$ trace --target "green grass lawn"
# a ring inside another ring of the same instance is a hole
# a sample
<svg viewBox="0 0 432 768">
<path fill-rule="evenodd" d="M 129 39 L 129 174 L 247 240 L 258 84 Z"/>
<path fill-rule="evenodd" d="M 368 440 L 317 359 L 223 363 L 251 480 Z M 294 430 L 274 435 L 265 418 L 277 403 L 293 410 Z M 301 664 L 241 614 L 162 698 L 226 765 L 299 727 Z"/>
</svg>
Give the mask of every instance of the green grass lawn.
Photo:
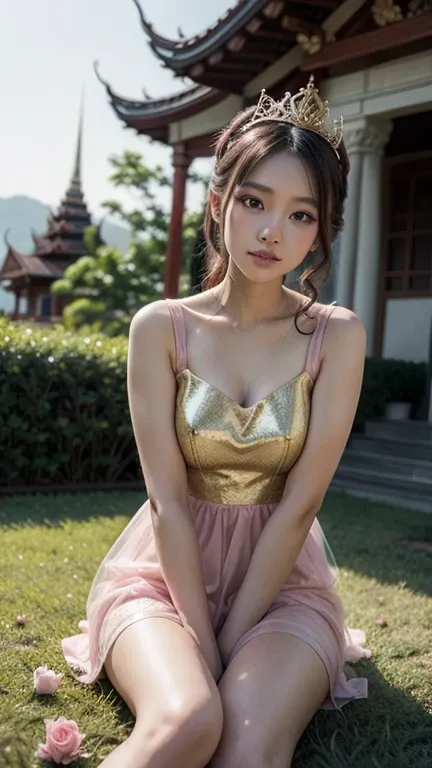
<svg viewBox="0 0 432 768">
<path fill-rule="evenodd" d="M 110 493 L 0 498 L 1 557 L 0 562 L 0 766 L 31 768 L 41 764 L 32 754 L 45 735 L 44 718 L 66 717 L 75 720 L 86 735 L 84 744 L 91 757 L 73 765 L 94 768 L 128 734 L 132 723 L 131 715 L 106 680 L 89 687 L 77 683 L 69 674 L 60 649 L 60 638 L 78 632 L 77 622 L 85 616 L 86 597 L 97 565 L 143 500 L 142 493 Z M 432 760 L 432 516 L 329 493 L 319 517 L 340 569 L 339 590 L 345 602 L 349 626 L 365 629 L 373 658 L 354 665 L 357 675 L 369 677 L 370 699 L 348 703 L 342 712 L 317 712 L 297 749 L 294 768 L 431 768 Z M 33 669 L 44 664 L 66 674 L 56 696 L 38 697 L 33 694 Z M 17 626 L 16 615 L 25 614 L 25 626 Z M 430 542 L 428 547 L 413 546 L 413 542 Z M 376 624 L 382 618 L 388 626 Z"/>
</svg>

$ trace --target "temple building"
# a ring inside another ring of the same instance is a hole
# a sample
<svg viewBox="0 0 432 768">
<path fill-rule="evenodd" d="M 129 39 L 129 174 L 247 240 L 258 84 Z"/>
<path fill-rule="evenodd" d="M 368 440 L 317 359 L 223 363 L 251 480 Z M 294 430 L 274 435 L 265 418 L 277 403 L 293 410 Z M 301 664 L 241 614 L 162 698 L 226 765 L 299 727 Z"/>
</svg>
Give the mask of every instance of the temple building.
<svg viewBox="0 0 432 768">
<path fill-rule="evenodd" d="M 118 118 L 129 128 L 171 147 L 174 170 L 173 200 L 165 278 L 165 296 L 176 297 L 181 259 L 181 235 L 188 167 L 195 158 L 211 156 L 215 134 L 241 109 L 256 102 L 263 87 L 274 98 L 280 98 L 286 91 L 297 92 L 313 72 L 322 97 L 328 99 L 334 117 L 344 116 L 346 145 L 351 158 L 350 187 L 343 232 L 334 247 L 334 266 L 325 297 L 353 309 L 364 322 L 368 335 L 368 355 L 421 361 L 428 359 L 432 304 L 432 0 L 339 0 L 239 0 L 208 29 L 193 37 L 170 40 L 155 29 L 136 0 L 139 22 L 155 56 L 179 78 L 188 78 L 192 85 L 171 97 L 138 101 L 119 96 L 106 82 L 107 95 Z"/>
<path fill-rule="evenodd" d="M 81 180 L 82 130 L 82 110 L 81 112 L 72 177 L 68 188 L 56 212 L 51 214 L 48 219 L 46 233 L 42 235 L 32 234 L 34 245 L 33 253 L 28 255 L 18 252 L 8 240 L 8 247 L 3 264 L 0 269 L 0 279 L 6 289 L 13 292 L 15 296 L 15 307 L 10 316 L 16 320 L 24 319 L 39 323 L 48 323 L 61 320 L 62 311 L 70 299 L 67 295 L 56 296 L 50 294 L 50 286 L 56 280 L 62 277 L 66 268 L 75 262 L 86 253 L 84 242 L 84 231 L 92 222 L 83 196 Z"/>
</svg>

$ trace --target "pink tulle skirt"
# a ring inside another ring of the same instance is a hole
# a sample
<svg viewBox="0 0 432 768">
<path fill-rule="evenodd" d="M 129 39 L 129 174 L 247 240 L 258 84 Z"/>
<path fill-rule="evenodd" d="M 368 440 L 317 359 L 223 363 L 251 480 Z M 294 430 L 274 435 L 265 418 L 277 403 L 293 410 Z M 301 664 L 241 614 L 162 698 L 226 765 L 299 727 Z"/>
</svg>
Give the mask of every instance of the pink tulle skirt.
<svg viewBox="0 0 432 768">
<path fill-rule="evenodd" d="M 163 617 L 181 624 L 161 572 L 154 539 L 148 500 L 132 518 L 101 563 L 94 579 L 87 602 L 87 618 L 79 623 L 81 634 L 63 639 L 62 646 L 66 661 L 82 683 L 90 684 L 104 675 L 103 663 L 109 650 L 121 632 L 134 622 L 151 617 Z M 365 637 L 363 632 L 345 627 L 343 604 L 335 589 L 337 568 L 319 522 L 315 519 L 295 566 L 271 607 L 261 621 L 240 639 L 233 651 L 233 657 L 246 642 L 261 634 L 274 631 L 290 633 L 306 641 L 319 655 L 326 667 L 330 683 L 330 692 L 321 709 L 339 708 L 352 699 L 367 698 L 367 678 L 346 676 L 345 663 L 371 656 L 371 652 L 364 648 Z M 207 596 L 216 633 L 220 630 L 245 575 L 260 534 L 276 505 L 239 506 L 215 504 L 189 497 L 191 515 L 195 524 L 200 550 Z"/>
</svg>

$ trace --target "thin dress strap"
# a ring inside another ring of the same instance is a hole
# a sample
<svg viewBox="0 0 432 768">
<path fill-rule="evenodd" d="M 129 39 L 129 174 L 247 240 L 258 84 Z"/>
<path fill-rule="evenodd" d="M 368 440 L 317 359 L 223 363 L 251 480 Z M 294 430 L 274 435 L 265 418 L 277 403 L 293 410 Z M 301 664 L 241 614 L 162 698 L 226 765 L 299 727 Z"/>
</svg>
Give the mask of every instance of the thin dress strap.
<svg viewBox="0 0 432 768">
<path fill-rule="evenodd" d="M 336 307 L 336 302 L 331 303 L 333 304 L 323 306 L 318 315 L 317 325 L 310 341 L 308 349 L 305 370 L 309 372 L 313 378 L 315 380 L 318 375 L 321 363 L 321 357 L 322 343 L 328 320 L 330 316 Z"/>
<path fill-rule="evenodd" d="M 170 299 L 165 299 L 167 305 L 172 319 L 175 340 L 176 362 L 176 374 L 181 373 L 187 366 L 186 330 L 185 325 L 183 310 L 181 306 L 176 300 Z"/>
</svg>

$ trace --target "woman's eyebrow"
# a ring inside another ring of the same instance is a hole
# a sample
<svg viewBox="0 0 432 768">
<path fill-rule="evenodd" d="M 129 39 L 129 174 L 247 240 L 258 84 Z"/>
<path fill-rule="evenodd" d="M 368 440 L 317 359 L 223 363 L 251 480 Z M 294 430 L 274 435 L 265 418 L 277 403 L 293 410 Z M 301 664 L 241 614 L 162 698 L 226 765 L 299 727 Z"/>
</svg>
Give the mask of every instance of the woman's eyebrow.
<svg viewBox="0 0 432 768">
<path fill-rule="evenodd" d="M 246 181 L 239 185 L 241 188 L 246 187 L 257 189 L 257 190 L 265 192 L 273 193 L 274 191 L 272 188 L 266 185 L 262 184 L 258 182 L 250 181 Z"/>
<path fill-rule="evenodd" d="M 274 189 L 266 185 L 253 181 L 245 181 L 240 185 L 240 189 L 246 187 L 269 193 L 274 193 Z M 318 205 L 316 201 L 313 197 L 303 196 L 291 198 L 295 203 L 304 203 L 308 204 L 312 206 L 318 211 Z"/>
<path fill-rule="evenodd" d="M 317 210 L 318 210 L 318 206 L 317 202 L 314 198 L 305 196 L 306 197 L 296 197 L 292 199 L 296 202 L 308 204 L 312 206 Z"/>
</svg>

